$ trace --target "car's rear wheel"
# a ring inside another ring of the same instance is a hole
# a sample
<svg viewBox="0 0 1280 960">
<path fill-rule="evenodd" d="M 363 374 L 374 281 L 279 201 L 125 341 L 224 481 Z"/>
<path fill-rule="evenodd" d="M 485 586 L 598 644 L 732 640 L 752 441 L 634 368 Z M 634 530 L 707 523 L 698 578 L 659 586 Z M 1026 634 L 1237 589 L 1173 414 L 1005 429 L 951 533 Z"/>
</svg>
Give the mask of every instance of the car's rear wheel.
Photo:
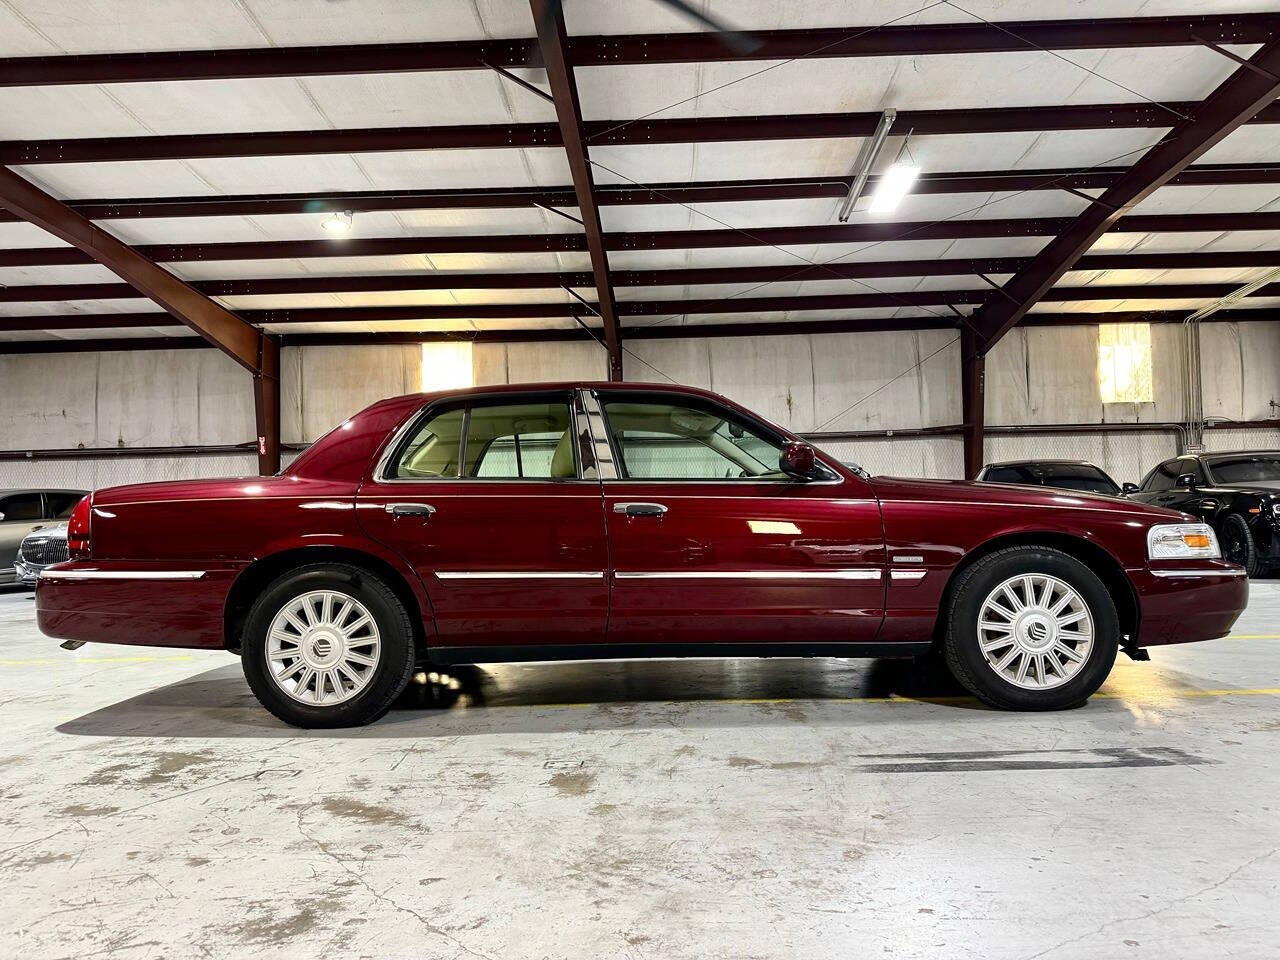
<svg viewBox="0 0 1280 960">
<path fill-rule="evenodd" d="M 266 588 L 249 612 L 243 636 L 242 662 L 246 679 L 261 703 L 279 719 L 299 727 L 318 728 L 354 726 L 369 723 L 384 715 L 409 682 L 414 666 L 413 629 L 403 605 L 385 583 L 366 571 L 348 564 L 305 566 L 278 579 Z"/>
<path fill-rule="evenodd" d="M 1222 552 L 1223 558 L 1244 567 L 1248 576 L 1252 578 L 1260 576 L 1263 572 L 1263 566 L 1254 539 L 1245 520 L 1237 514 L 1229 514 L 1222 523 Z"/>
<path fill-rule="evenodd" d="M 1080 706 L 1099 688 L 1113 666 L 1119 645 L 1119 623 L 1115 605 L 1105 585 L 1083 562 L 1061 551 L 1043 547 L 1014 547 L 995 551 L 962 572 L 952 591 L 944 646 L 949 668 L 965 687 L 987 704 L 1007 710 L 1055 710 Z"/>
</svg>

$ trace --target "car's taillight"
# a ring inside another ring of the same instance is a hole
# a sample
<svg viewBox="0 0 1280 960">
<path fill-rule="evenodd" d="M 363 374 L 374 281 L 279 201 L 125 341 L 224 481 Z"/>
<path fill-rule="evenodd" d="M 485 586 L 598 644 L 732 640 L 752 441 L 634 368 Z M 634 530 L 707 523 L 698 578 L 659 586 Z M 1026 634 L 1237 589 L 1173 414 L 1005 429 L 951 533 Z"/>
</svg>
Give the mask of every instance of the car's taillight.
<svg viewBox="0 0 1280 960">
<path fill-rule="evenodd" d="M 90 559 L 92 551 L 91 538 L 91 504 L 92 494 L 81 499 L 74 509 L 68 521 L 67 539 L 69 557 L 73 560 L 81 560 Z"/>
</svg>

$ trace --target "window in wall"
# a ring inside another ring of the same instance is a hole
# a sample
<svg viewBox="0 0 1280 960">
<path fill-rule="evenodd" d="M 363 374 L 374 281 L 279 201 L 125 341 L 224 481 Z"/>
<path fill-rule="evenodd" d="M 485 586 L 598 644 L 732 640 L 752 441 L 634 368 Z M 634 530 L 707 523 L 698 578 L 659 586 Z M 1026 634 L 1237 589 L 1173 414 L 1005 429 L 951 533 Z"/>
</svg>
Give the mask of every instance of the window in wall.
<svg viewBox="0 0 1280 960">
<path fill-rule="evenodd" d="M 421 382 L 423 393 L 470 387 L 474 385 L 472 343 L 467 342 L 422 343 L 421 348 L 422 361 Z"/>
<path fill-rule="evenodd" d="M 1150 324 L 1143 323 L 1099 325 L 1098 380 L 1102 403 L 1153 403 L 1153 380 Z"/>
</svg>

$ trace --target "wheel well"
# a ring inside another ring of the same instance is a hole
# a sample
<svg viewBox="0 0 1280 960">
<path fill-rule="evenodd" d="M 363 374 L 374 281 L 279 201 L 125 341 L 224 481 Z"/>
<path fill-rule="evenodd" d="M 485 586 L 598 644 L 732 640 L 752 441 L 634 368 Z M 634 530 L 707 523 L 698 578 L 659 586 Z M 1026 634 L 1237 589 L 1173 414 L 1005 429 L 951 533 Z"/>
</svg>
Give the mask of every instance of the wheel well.
<svg viewBox="0 0 1280 960">
<path fill-rule="evenodd" d="M 241 635 L 249 612 L 255 600 L 269 584 L 288 571 L 305 565 L 329 562 L 346 564 L 364 569 L 381 579 L 404 605 L 414 629 L 414 642 L 420 654 L 425 655 L 426 639 L 423 614 L 418 599 L 401 572 L 382 559 L 362 551 L 339 547 L 317 546 L 289 550 L 267 556 L 251 564 L 234 581 L 228 595 L 224 612 L 224 644 L 231 652 L 239 652 Z"/>
<path fill-rule="evenodd" d="M 945 631 L 946 612 L 950 605 L 952 590 L 961 573 L 974 563 L 997 550 L 1017 546 L 1048 547 L 1069 554 L 1087 565 L 1102 581 L 1115 603 L 1122 637 L 1136 638 L 1140 620 L 1140 609 L 1132 585 L 1119 562 L 1105 550 L 1089 541 L 1072 535 L 1047 532 L 1037 532 L 1006 535 L 989 540 L 966 554 L 952 572 L 940 602 L 933 640 L 940 645 Z"/>
</svg>

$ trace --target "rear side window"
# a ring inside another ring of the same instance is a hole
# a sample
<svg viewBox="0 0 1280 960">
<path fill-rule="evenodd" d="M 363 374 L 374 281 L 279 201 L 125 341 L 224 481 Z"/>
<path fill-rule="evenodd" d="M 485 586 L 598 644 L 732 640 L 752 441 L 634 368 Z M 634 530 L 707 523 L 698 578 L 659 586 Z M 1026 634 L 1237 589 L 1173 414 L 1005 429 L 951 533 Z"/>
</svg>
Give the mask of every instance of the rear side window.
<svg viewBox="0 0 1280 960">
<path fill-rule="evenodd" d="M 463 475 L 467 477 L 523 479 L 568 479 L 576 476 L 570 414 L 567 402 L 532 402 L 528 403 L 476 406 L 471 408 L 468 422 Z"/>
<path fill-rule="evenodd" d="M 79 501 L 83 498 L 84 494 L 72 492 L 70 493 L 51 493 L 46 495 L 50 515 L 56 519 L 68 519 Z"/>
<path fill-rule="evenodd" d="M 451 409 L 429 417 L 416 429 L 393 462 L 386 476 L 398 479 L 571 479 L 577 476 L 571 416 L 568 400 L 529 400 L 513 403 L 481 403 Z"/>
</svg>

